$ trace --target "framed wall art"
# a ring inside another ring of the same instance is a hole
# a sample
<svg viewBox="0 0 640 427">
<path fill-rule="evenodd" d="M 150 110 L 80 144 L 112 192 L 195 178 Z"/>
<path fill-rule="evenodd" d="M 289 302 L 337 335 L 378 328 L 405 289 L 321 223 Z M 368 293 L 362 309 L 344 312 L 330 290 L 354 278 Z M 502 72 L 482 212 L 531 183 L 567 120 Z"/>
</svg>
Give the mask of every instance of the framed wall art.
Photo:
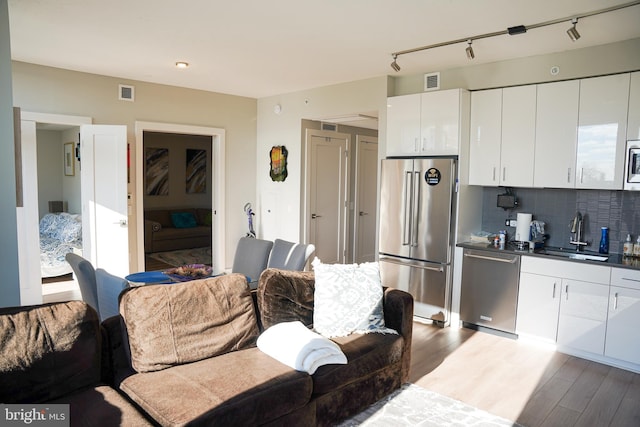
<svg viewBox="0 0 640 427">
<path fill-rule="evenodd" d="M 186 149 L 186 193 L 189 194 L 206 193 L 207 169 L 207 151 L 202 149 Z"/>
<path fill-rule="evenodd" d="M 288 152 L 285 146 L 273 146 L 270 152 L 270 176 L 273 181 L 279 181 L 281 182 L 286 180 L 288 174 L 287 169 L 287 158 Z"/>
<path fill-rule="evenodd" d="M 160 196 L 165 196 L 169 194 L 169 148 L 145 148 L 145 190 L 147 195 Z"/>
<path fill-rule="evenodd" d="M 64 176 L 75 176 L 75 163 L 74 142 L 64 143 Z"/>
</svg>

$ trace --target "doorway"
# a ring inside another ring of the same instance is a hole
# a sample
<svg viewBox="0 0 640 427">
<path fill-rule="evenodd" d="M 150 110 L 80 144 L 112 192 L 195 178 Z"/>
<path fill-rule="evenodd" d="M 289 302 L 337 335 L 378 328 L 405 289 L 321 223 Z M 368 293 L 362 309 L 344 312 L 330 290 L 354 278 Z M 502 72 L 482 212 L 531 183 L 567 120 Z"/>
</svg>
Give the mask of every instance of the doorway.
<svg viewBox="0 0 640 427">
<path fill-rule="evenodd" d="M 145 267 L 145 244 L 144 215 L 146 190 L 145 185 L 145 133 L 165 134 L 170 137 L 178 135 L 189 136 L 207 140 L 211 159 L 210 163 L 211 179 L 211 192 L 207 204 L 210 208 L 212 233 L 211 242 L 212 261 L 214 272 L 219 273 L 224 272 L 225 260 L 225 235 L 224 228 L 225 206 L 224 202 L 225 198 L 225 133 L 225 129 L 164 123 L 144 122 L 136 122 L 135 127 L 136 138 L 135 155 L 135 173 L 136 191 L 130 202 L 136 211 L 137 237 L 137 271 L 143 271 Z M 191 195 L 187 194 L 176 204 L 185 204 Z M 183 150 L 190 148 L 184 145 Z"/>
</svg>

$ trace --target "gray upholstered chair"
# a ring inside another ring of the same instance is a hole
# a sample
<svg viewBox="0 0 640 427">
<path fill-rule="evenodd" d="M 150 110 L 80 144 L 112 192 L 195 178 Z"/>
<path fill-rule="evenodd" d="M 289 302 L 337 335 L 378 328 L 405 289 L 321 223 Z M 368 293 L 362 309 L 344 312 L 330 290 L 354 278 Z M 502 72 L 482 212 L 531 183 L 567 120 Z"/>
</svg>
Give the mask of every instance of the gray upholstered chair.
<svg viewBox="0 0 640 427">
<path fill-rule="evenodd" d="M 273 244 L 271 241 L 247 237 L 243 237 L 239 240 L 235 254 L 232 269 L 232 273 L 240 273 L 245 275 L 250 286 L 253 289 L 257 288 L 257 284 L 261 273 L 266 269 Z"/>
<path fill-rule="evenodd" d="M 267 266 L 269 268 L 276 268 L 284 270 L 302 271 L 304 268 L 307 261 L 315 250 L 315 246 L 312 244 L 303 244 L 291 242 L 279 239 L 276 239 L 271 252 Z"/>
<path fill-rule="evenodd" d="M 119 314 L 119 302 L 118 297 L 123 290 L 129 287 L 128 281 L 123 278 L 110 274 L 105 269 L 98 268 L 95 272 L 97 291 L 97 295 L 99 307 L 99 313 L 101 321 L 113 316 Z"/>
<path fill-rule="evenodd" d="M 75 277 L 78 282 L 83 301 L 84 301 L 95 309 L 98 313 L 100 312 L 99 307 L 96 283 L 95 269 L 89 261 L 82 257 L 73 253 L 67 253 L 65 257 L 66 261 L 70 264 L 73 270 Z"/>
</svg>

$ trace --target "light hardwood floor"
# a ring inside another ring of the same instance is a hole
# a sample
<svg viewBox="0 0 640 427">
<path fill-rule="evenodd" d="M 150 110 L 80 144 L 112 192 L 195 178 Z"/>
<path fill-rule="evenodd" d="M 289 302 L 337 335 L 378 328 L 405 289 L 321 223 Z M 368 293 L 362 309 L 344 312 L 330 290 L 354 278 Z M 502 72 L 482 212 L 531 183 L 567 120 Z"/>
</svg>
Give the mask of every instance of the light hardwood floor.
<svg viewBox="0 0 640 427">
<path fill-rule="evenodd" d="M 620 369 L 555 352 L 552 348 L 520 340 L 515 340 L 469 329 L 445 328 L 414 322 L 410 381 L 427 389 L 443 394 L 494 414 L 517 422 L 527 427 L 586 426 L 640 426 L 640 375 Z"/>
</svg>

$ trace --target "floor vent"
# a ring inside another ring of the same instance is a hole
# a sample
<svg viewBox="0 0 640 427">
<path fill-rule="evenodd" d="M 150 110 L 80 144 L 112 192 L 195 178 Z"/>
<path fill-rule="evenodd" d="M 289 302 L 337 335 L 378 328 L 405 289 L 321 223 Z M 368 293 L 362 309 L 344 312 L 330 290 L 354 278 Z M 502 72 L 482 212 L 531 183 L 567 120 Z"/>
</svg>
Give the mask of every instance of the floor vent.
<svg viewBox="0 0 640 427">
<path fill-rule="evenodd" d="M 441 73 L 438 72 L 434 73 L 424 74 L 424 91 L 428 91 L 439 90 L 440 88 L 440 74 Z"/>
</svg>

